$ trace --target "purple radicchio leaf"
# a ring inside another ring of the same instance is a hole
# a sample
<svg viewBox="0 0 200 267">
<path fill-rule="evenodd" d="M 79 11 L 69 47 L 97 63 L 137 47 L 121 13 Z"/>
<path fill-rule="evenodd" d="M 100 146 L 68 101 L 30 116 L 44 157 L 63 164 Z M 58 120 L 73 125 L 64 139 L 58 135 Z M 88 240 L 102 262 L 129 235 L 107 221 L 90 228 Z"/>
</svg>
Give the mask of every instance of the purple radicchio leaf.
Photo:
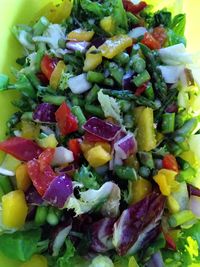
<svg viewBox="0 0 200 267">
<path fill-rule="evenodd" d="M 56 176 L 52 182 L 50 184 L 43 197 L 44 199 L 45 200 L 52 205 L 58 208 L 63 208 L 68 198 L 73 192 L 73 187 L 71 179 L 67 174 L 61 174 L 57 176 Z"/>
<path fill-rule="evenodd" d="M 113 243 L 119 255 L 122 255 L 134 253 L 145 244 L 148 239 L 149 243 L 153 233 L 153 229 L 157 228 L 158 225 L 160 225 L 161 218 L 164 208 L 165 201 L 165 197 L 158 193 L 154 192 L 149 195 L 138 203 L 134 204 L 127 209 L 123 211 L 120 217 L 114 226 Z M 150 234 L 148 238 L 148 234 Z"/>
<path fill-rule="evenodd" d="M 55 113 L 58 107 L 52 104 L 48 103 L 40 103 L 36 108 L 35 112 L 33 114 L 33 120 L 43 122 L 51 123 L 55 123 L 56 121 L 55 117 Z"/>
<path fill-rule="evenodd" d="M 92 239 L 91 247 L 94 251 L 99 253 L 103 253 L 110 250 L 114 248 L 113 244 L 112 243 L 113 231 L 113 227 L 116 220 L 117 219 L 111 218 L 104 218 L 94 223 L 91 228 L 91 241 Z"/>
</svg>

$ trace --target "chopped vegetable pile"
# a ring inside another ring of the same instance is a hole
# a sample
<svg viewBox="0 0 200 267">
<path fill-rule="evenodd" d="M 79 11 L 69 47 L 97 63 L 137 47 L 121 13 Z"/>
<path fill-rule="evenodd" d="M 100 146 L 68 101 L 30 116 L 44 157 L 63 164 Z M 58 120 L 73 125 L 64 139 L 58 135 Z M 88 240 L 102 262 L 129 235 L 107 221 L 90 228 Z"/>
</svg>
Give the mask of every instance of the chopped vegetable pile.
<svg viewBox="0 0 200 267">
<path fill-rule="evenodd" d="M 115 0 L 98 1 L 86 0 L 63 0 L 60 5 L 47 8 L 43 15 L 32 25 L 17 25 L 11 30 L 24 49 L 24 55 L 16 60 L 21 70 L 11 68 L 15 79 L 14 84 L 5 74 L 0 74 L 0 90 L 17 90 L 21 96 L 12 103 L 19 109 L 7 122 L 8 129 L 7 140 L 0 142 L 0 150 L 6 153 L 0 168 L 0 250 L 8 257 L 26 262 L 30 260 L 41 266 L 60 267 L 68 266 L 111 267 L 149 267 L 153 266 L 188 267 L 193 263 L 200 263 L 200 128 L 200 84 L 197 69 L 194 64 L 192 55 L 187 52 L 184 34 L 186 19 L 184 14 L 174 15 L 165 8 L 154 13 L 152 8 L 143 1 Z"/>
</svg>

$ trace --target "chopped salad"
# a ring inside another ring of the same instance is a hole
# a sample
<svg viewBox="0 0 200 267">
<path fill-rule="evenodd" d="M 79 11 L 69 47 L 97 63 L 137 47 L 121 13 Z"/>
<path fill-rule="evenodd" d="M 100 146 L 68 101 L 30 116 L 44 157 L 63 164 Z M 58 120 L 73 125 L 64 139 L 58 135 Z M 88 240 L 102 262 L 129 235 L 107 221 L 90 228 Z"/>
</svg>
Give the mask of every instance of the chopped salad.
<svg viewBox="0 0 200 267">
<path fill-rule="evenodd" d="M 30 259 L 42 267 L 86 266 L 93 267 L 143 267 L 160 266 L 174 267 L 183 266 L 187 267 L 200 262 L 200 136 L 199 132 L 200 112 L 200 83 L 198 69 L 194 64 L 192 55 L 187 52 L 184 32 L 186 21 L 185 14 L 174 14 L 166 8 L 153 12 L 152 6 L 143 1 L 115 0 L 100 1 L 84 0 L 65 0 L 56 6 L 48 5 L 41 16 L 31 25 L 14 25 L 12 32 L 24 49 L 24 55 L 16 60 L 20 69 L 11 68 L 16 82 L 11 81 L 7 75 L 0 74 L 0 90 L 14 90 L 19 92 L 19 96 L 13 103 L 18 109 L 7 122 L 7 140 L 0 142 L 0 150 L 6 153 L 0 168 L 0 250 L 8 257 L 26 262 Z"/>
</svg>

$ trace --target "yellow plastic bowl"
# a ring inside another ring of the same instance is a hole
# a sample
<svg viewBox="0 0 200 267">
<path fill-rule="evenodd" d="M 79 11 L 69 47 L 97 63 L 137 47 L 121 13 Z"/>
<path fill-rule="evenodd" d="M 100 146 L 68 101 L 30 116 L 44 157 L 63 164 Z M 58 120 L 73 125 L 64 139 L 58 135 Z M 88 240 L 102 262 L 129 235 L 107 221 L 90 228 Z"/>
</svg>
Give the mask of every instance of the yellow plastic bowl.
<svg viewBox="0 0 200 267">
<path fill-rule="evenodd" d="M 17 57 L 21 55 L 22 51 L 21 47 L 12 35 L 10 31 L 12 26 L 18 23 L 29 23 L 34 17 L 45 5 L 52 0 L 0 0 L 0 23 L 1 27 L 0 34 L 1 45 L 0 54 L 0 73 L 10 74 L 10 67 L 15 65 L 15 61 Z M 189 51 L 196 51 L 200 50 L 199 44 L 200 39 L 198 31 L 198 26 L 200 23 L 200 18 L 199 14 L 200 6 L 200 0 L 183 0 L 183 11 L 187 13 L 187 27 L 186 32 L 188 43 L 188 47 Z M 0 116 L 0 140 L 3 140 L 5 138 L 6 128 L 6 121 L 15 110 L 11 103 L 18 95 L 14 92 L 4 92 L 0 93 L 0 105 L 1 109 Z M 17 261 L 13 261 L 8 259 L 0 253 L 0 267 L 20 267 L 21 263 Z M 148 2 L 157 1 L 155 0 L 149 0 Z M 177 3 L 181 2 L 181 0 L 177 0 Z M 163 1 L 167 4 L 169 1 Z M 0 162 L 2 157 L 0 153 Z"/>
</svg>

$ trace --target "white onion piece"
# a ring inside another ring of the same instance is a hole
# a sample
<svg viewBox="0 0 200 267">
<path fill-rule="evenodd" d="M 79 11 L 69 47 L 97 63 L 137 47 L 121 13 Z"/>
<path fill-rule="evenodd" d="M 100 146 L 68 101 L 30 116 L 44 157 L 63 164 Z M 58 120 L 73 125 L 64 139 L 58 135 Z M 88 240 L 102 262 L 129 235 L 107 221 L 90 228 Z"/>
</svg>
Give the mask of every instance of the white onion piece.
<svg viewBox="0 0 200 267">
<path fill-rule="evenodd" d="M 144 35 L 147 31 L 148 30 L 144 27 L 137 27 L 133 29 L 128 33 L 128 36 L 135 39 L 139 38 L 139 37 Z"/>
<path fill-rule="evenodd" d="M 200 218 L 200 197 L 192 195 L 190 198 L 189 203 L 189 207 L 192 212 L 198 217 Z"/>
<path fill-rule="evenodd" d="M 0 168 L 0 174 L 7 176 L 15 176 L 15 173 L 12 171 L 5 169 L 1 167 Z"/>
<path fill-rule="evenodd" d="M 54 155 L 52 162 L 52 165 L 55 166 L 59 165 L 63 165 L 67 163 L 73 162 L 74 160 L 73 152 L 69 150 L 64 147 L 60 146 L 61 147 L 56 147 Z"/>
<path fill-rule="evenodd" d="M 71 90 L 74 94 L 79 94 L 83 93 L 87 91 L 92 87 L 91 82 L 90 84 L 87 80 L 87 76 L 86 73 L 82 73 L 84 74 L 81 74 L 77 76 L 73 77 L 68 80 L 68 85 Z"/>
<path fill-rule="evenodd" d="M 182 72 L 183 74 L 184 70 L 184 67 L 182 66 L 158 66 L 158 67 L 161 71 L 163 77 L 166 83 L 173 84 L 177 82 L 178 82 L 179 79 Z"/>
</svg>

